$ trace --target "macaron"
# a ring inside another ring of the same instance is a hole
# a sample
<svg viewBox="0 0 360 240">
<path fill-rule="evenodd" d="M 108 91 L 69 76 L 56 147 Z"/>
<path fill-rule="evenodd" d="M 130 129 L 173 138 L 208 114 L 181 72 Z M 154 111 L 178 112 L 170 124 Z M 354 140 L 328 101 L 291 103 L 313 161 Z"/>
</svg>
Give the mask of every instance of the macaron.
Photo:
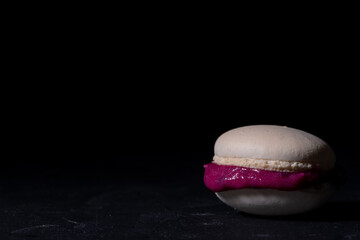
<svg viewBox="0 0 360 240">
<path fill-rule="evenodd" d="M 205 165 L 204 183 L 221 201 L 235 209 L 247 213 L 261 215 L 286 215 L 302 213 L 317 208 L 326 202 L 332 195 L 336 186 L 344 183 L 344 173 L 335 166 L 336 157 L 333 150 L 325 141 L 311 134 L 301 130 L 284 126 L 270 125 L 251 125 L 233 129 L 222 134 L 215 142 L 213 162 Z"/>
</svg>

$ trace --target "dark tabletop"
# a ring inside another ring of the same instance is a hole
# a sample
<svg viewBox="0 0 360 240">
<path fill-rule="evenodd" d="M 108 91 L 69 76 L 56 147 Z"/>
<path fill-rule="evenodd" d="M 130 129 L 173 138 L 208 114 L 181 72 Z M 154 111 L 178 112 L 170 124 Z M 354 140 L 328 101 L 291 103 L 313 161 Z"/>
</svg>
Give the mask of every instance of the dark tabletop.
<svg viewBox="0 0 360 240">
<path fill-rule="evenodd" d="M 83 168 L 79 167 L 63 172 L 64 169 L 44 168 L 35 174 L 29 174 L 23 169 L 19 172 L 14 168 L 8 169 L 7 174 L 1 176 L 0 219 L 0 240 L 14 239 L 88 239 L 206 239 L 348 239 L 360 239 L 360 179 L 359 162 L 346 160 L 350 158 L 359 158 L 359 154 L 352 152 L 342 152 L 338 157 L 348 174 L 347 184 L 337 190 L 332 200 L 316 211 L 300 215 L 285 217 L 259 217 L 237 212 L 222 203 L 212 192 L 205 188 L 202 181 L 203 171 L 202 163 L 210 162 L 209 155 L 175 156 L 143 156 L 117 158 L 121 162 L 126 162 L 129 169 L 109 169 Z M 155 158 L 159 164 L 154 166 Z M 145 157 L 148 161 L 143 161 Z"/>
</svg>

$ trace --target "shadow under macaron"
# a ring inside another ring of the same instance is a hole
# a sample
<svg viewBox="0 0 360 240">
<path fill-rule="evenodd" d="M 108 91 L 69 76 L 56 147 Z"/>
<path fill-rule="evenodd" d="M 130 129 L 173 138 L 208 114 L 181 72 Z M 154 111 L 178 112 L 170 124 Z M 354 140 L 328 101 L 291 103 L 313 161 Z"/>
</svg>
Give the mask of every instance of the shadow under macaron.
<svg viewBox="0 0 360 240">
<path fill-rule="evenodd" d="M 356 221 L 360 221 L 360 201 L 335 201 L 333 202 L 328 202 L 322 206 L 318 208 L 311 211 L 299 214 L 282 216 L 261 216 L 240 212 L 238 213 L 251 218 L 256 218 L 271 219 L 289 221 L 302 221 L 325 222 L 333 222 Z"/>
</svg>

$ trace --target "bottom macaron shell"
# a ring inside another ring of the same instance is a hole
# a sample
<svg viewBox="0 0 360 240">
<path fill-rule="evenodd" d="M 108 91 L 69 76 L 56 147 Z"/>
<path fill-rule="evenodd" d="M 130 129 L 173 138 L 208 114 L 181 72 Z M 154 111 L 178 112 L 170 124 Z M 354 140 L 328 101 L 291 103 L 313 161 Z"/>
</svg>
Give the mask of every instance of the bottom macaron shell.
<svg viewBox="0 0 360 240">
<path fill-rule="evenodd" d="M 257 189 L 247 188 L 220 192 L 216 192 L 217 197 L 226 204 L 240 211 L 252 214 L 261 215 L 288 215 L 302 213 L 317 208 L 326 202 L 331 196 L 334 190 L 334 186 L 328 183 L 323 183 L 316 187 L 306 188 L 301 190 L 291 191 L 282 191 L 274 189 Z"/>
</svg>

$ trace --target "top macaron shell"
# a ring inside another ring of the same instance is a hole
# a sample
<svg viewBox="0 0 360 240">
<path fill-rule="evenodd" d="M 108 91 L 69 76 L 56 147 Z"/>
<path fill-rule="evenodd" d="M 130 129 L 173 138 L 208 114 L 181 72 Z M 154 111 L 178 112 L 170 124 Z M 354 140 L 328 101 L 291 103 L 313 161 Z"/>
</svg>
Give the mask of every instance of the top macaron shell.
<svg viewBox="0 0 360 240">
<path fill-rule="evenodd" d="M 226 157 L 235 157 L 261 159 L 313 163 L 319 165 L 334 165 L 335 161 L 335 155 L 333 151 L 327 143 L 321 139 L 309 133 L 289 127 L 273 125 L 250 125 L 252 126 L 239 127 L 226 132 L 219 137 L 216 142 L 214 148 L 215 156 Z"/>
</svg>

